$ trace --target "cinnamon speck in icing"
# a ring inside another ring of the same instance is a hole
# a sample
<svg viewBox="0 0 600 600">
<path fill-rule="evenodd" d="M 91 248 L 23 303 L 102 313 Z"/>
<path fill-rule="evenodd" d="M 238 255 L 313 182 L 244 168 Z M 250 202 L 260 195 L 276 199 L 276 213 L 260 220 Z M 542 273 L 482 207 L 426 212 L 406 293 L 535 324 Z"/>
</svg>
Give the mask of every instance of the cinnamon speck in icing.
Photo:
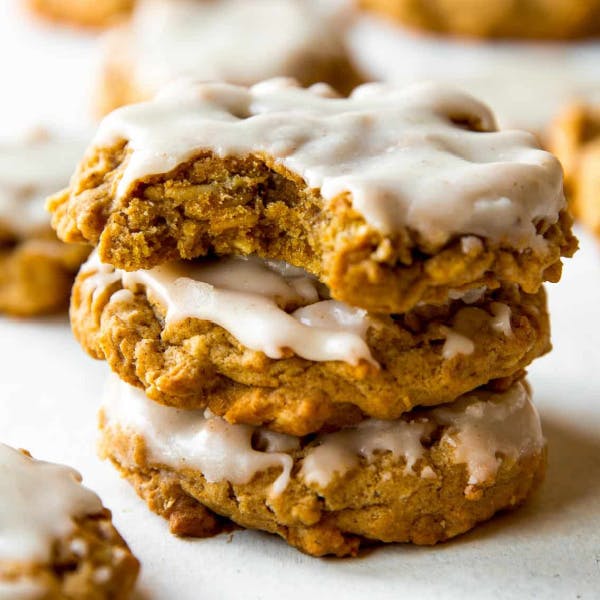
<svg viewBox="0 0 600 600">
<path fill-rule="evenodd" d="M 209 150 L 218 155 L 268 154 L 284 167 L 299 174 L 310 188 L 318 188 L 326 203 L 345 193 L 350 195 L 353 206 L 373 228 L 390 235 L 408 226 L 430 245 L 441 246 L 456 235 L 471 235 L 518 249 L 546 247 L 536 228 L 540 223 L 555 223 L 565 203 L 562 185 L 562 172 L 558 159 L 541 149 L 534 135 L 523 131 L 498 131 L 491 110 L 470 96 L 445 86 L 422 84 L 401 88 L 380 84 L 361 85 L 347 98 L 339 98 L 324 84 L 303 90 L 290 80 L 275 79 L 246 88 L 228 84 L 179 81 L 165 88 L 153 101 L 124 107 L 107 116 L 99 128 L 94 144 L 104 146 L 127 140 L 130 151 L 117 192 L 123 197 L 135 182 L 153 174 L 166 173 L 200 152 Z"/>
<path fill-rule="evenodd" d="M 333 300 L 320 300 L 318 282 L 302 270 L 277 261 L 264 260 L 254 257 L 235 257 L 193 262 L 178 261 L 149 270 L 123 272 L 101 263 L 95 252 L 81 270 L 89 275 L 83 285 L 93 290 L 92 301 L 111 285 L 119 281 L 129 292 L 142 285 L 151 299 L 165 308 L 167 326 L 189 318 L 207 320 L 224 328 L 246 347 L 263 352 L 271 358 L 282 358 L 289 350 L 304 358 L 317 361 L 340 360 L 354 365 L 362 360 L 376 365 L 365 339 L 369 325 L 368 312 Z M 284 309 L 289 305 L 300 307 L 289 312 Z"/>
<path fill-rule="evenodd" d="M 453 463 L 466 465 L 470 485 L 485 483 L 495 476 L 503 458 L 516 459 L 538 451 L 544 444 L 539 418 L 525 385 L 519 382 L 503 393 L 477 392 L 465 395 L 451 405 L 420 411 L 417 417 L 386 421 L 367 419 L 357 426 L 333 433 L 322 433 L 311 439 L 275 433 L 263 428 L 231 424 L 207 411 L 186 411 L 165 407 L 148 399 L 142 391 L 113 378 L 103 407 L 104 427 L 142 437 L 151 461 L 178 469 L 197 468 L 209 482 L 229 481 L 233 483 L 248 483 L 259 473 L 272 468 L 280 469 L 271 491 L 274 496 L 282 493 L 289 484 L 295 459 L 300 460 L 301 466 L 297 476 L 309 486 L 327 487 L 335 475 L 342 476 L 360 465 L 361 458 L 370 463 L 379 453 L 390 453 L 393 459 L 403 461 L 405 473 L 428 479 L 436 478 L 436 473 L 426 462 L 417 468 L 420 460 L 426 458 L 428 443 L 434 431 L 441 426 L 445 428 L 440 443 L 449 447 Z"/>
<path fill-rule="evenodd" d="M 74 519 L 100 513 L 103 509 L 101 501 L 96 494 L 81 485 L 81 476 L 74 470 L 65 466 L 35 460 L 8 446 L 0 443 L 0 561 L 44 562 L 49 559 L 54 541 L 71 534 L 75 528 Z"/>
</svg>

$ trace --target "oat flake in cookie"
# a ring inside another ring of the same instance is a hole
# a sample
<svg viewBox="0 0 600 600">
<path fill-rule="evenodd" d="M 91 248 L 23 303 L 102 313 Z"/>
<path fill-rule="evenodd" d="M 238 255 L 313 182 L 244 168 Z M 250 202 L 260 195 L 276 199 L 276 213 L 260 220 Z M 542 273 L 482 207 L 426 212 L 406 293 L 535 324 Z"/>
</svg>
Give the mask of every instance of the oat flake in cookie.
<svg viewBox="0 0 600 600">
<path fill-rule="evenodd" d="M 0 443 L 0 597 L 4 600 L 30 599 L 59 600 L 66 598 L 77 600 L 124 600 L 129 598 L 139 570 L 139 564 L 112 524 L 110 511 L 105 508 L 97 495 L 82 485 L 80 474 L 68 467 L 33 459 L 26 453 Z"/>
<path fill-rule="evenodd" d="M 403 313 L 420 302 L 444 303 L 451 289 L 498 286 L 502 281 L 514 283 L 533 294 L 544 280 L 555 281 L 560 278 L 561 256 L 570 256 L 576 249 L 562 188 L 562 171 L 556 158 L 540 149 L 535 137 L 523 131 L 498 131 L 489 109 L 471 97 L 448 87 L 424 84 L 400 89 L 379 84 L 360 85 L 348 98 L 340 98 L 325 84 L 303 89 L 290 80 L 277 79 L 246 88 L 232 85 L 179 82 L 166 88 L 153 101 L 121 108 L 106 117 L 69 187 L 49 201 L 58 235 L 66 241 L 88 241 L 98 245 L 101 260 L 127 270 L 151 267 L 172 258 L 191 258 L 208 254 L 255 254 L 303 267 L 329 286 L 333 298 L 376 312 Z"/>
<path fill-rule="evenodd" d="M 246 425 L 232 425 L 208 411 L 183 411 L 161 406 L 147 399 L 141 391 L 115 380 L 115 388 L 106 400 L 100 417 L 102 454 L 110 459 L 152 510 L 169 519 L 172 530 L 180 535 L 206 535 L 207 527 L 215 522 L 210 510 L 244 527 L 264 530 L 279 535 L 296 548 L 312 555 L 354 555 L 365 541 L 435 544 L 465 532 L 499 511 L 516 507 L 525 500 L 543 477 L 546 459 L 540 420 L 525 383 L 517 382 L 504 393 L 474 392 L 438 409 L 414 411 L 395 421 L 366 420 L 355 427 L 305 438 L 285 435 Z"/>
</svg>

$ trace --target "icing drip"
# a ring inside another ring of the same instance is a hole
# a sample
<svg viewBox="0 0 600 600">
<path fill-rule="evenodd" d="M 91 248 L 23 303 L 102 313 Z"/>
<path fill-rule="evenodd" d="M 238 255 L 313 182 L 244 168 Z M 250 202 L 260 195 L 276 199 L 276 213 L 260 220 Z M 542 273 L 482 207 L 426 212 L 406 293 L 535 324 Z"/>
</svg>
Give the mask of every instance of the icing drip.
<svg viewBox="0 0 600 600">
<path fill-rule="evenodd" d="M 454 236 L 471 234 L 518 249 L 545 248 L 544 238 L 536 233 L 537 223 L 554 223 L 565 203 L 562 187 L 562 172 L 558 159 L 540 149 L 534 135 L 519 131 L 497 131 L 492 113 L 474 98 L 447 87 L 423 83 L 400 89 L 380 84 L 358 86 L 349 98 L 335 98 L 325 85 L 302 90 L 291 80 L 270 80 L 246 89 L 229 84 L 180 81 L 164 89 L 154 101 L 120 108 L 104 119 L 95 138 L 95 145 L 105 146 L 126 139 L 131 152 L 116 194 L 123 197 L 135 182 L 153 174 L 166 173 L 206 148 L 220 156 L 265 152 L 288 169 L 301 175 L 309 187 L 318 188 L 327 202 L 344 193 L 350 193 L 354 207 L 371 226 L 388 235 L 409 226 L 431 245 L 441 246 Z"/>
<path fill-rule="evenodd" d="M 0 225 L 17 235 L 25 236 L 42 228 L 50 228 L 50 218 L 45 209 L 45 200 L 47 196 L 57 191 L 66 185 L 84 149 L 82 141 L 67 139 L 57 139 L 45 136 L 17 143 L 0 145 Z"/>
<path fill-rule="evenodd" d="M 177 323 L 188 318 L 207 320 L 224 328 L 244 346 L 264 353 L 271 358 L 282 358 L 289 351 L 309 360 L 319 361 L 340 360 L 356 365 L 362 360 L 375 364 L 365 339 L 369 324 L 367 312 L 338 302 L 327 300 L 320 301 L 316 281 L 302 270 L 255 258 L 233 257 L 193 263 L 180 261 L 148 270 L 128 273 L 100 263 L 96 252 L 81 270 L 90 274 L 84 283 L 94 302 L 107 287 L 119 280 L 129 291 L 143 285 L 149 297 L 165 308 L 167 324 Z M 282 306 L 307 305 L 289 314 Z"/>
<path fill-rule="evenodd" d="M 367 419 L 355 427 L 332 433 L 319 434 L 312 440 L 272 432 L 264 428 L 230 424 L 208 411 L 184 411 L 162 406 L 147 399 L 143 392 L 111 377 L 111 389 L 104 402 L 105 427 L 121 428 L 127 435 L 138 435 L 143 438 L 151 461 L 178 469 L 195 468 L 202 472 L 208 481 L 216 482 L 249 483 L 256 474 L 271 468 L 281 469 L 271 489 L 273 496 L 282 493 L 289 483 L 295 459 L 301 461 L 299 476 L 308 486 L 327 487 L 336 473 L 341 476 L 358 467 L 362 458 L 371 463 L 379 453 L 390 453 L 394 459 L 404 460 L 404 473 L 430 479 L 438 476 L 428 463 L 416 468 L 420 459 L 428 460 L 426 442 L 432 433 L 440 426 L 446 427 L 439 444 L 451 447 L 452 459 L 456 464 L 465 464 L 469 474 L 469 485 L 486 483 L 494 477 L 504 456 L 514 460 L 540 449 L 544 443 L 538 415 L 524 383 L 517 383 L 504 393 L 478 392 L 465 395 L 453 403 L 439 408 L 419 411 L 419 417 L 411 421 L 406 418 L 390 421 Z M 303 447 L 303 442 L 308 442 L 304 451 L 304 458 L 294 457 L 293 453 Z M 389 472 L 383 472 L 382 480 L 389 480 Z"/>
<path fill-rule="evenodd" d="M 436 427 L 428 420 L 418 421 L 406 421 L 402 420 L 386 421 L 367 419 L 356 427 L 330 434 L 318 436 L 315 447 L 309 449 L 302 463 L 300 474 L 306 483 L 325 487 L 336 473 L 342 475 L 359 465 L 359 457 L 363 457 L 371 462 L 378 452 L 390 452 L 394 458 L 402 458 L 406 461 L 405 473 L 411 473 L 417 461 L 424 456 L 425 451 L 422 442 Z"/>
<path fill-rule="evenodd" d="M 474 340 L 478 338 L 478 331 L 487 326 L 491 327 L 495 332 L 508 336 L 512 334 L 512 330 L 510 321 L 511 313 L 510 307 L 503 303 L 495 302 L 490 305 L 491 315 L 483 309 L 469 306 L 459 310 L 454 317 L 452 328 L 446 328 L 446 339 L 442 351 L 443 358 L 448 360 L 459 354 L 471 354 L 475 348 Z M 467 294 L 463 299 L 464 303 L 475 298 L 469 298 Z"/>
<path fill-rule="evenodd" d="M 35 460 L 8 446 L 0 444 L 0 561 L 42 562 L 49 559 L 53 542 L 71 534 L 74 528 L 73 519 L 100 513 L 103 508 L 100 499 L 92 492 L 80 484 L 81 476 L 74 470 L 65 466 Z"/>
<path fill-rule="evenodd" d="M 142 435 L 152 460 L 178 469 L 187 468 L 197 468 L 209 482 L 229 481 L 236 484 L 249 483 L 257 473 L 273 468 L 279 468 L 281 472 L 271 487 L 273 495 L 279 495 L 288 485 L 293 462 L 292 457 L 278 448 L 293 449 L 299 444 L 297 438 L 264 431 L 262 441 L 267 440 L 266 450 L 255 450 L 252 443 L 256 428 L 246 425 L 232 425 L 206 411 L 188 411 L 164 407 L 147 399 L 144 393 L 115 379 L 111 379 L 111 385 L 104 404 L 104 413 L 108 420 Z M 269 445 L 276 449 L 270 450 Z"/>
<path fill-rule="evenodd" d="M 322 2 L 301 0 L 223 0 L 208 2 L 193 0 L 140 0 L 124 39 L 133 60 L 133 76 L 147 95 L 153 95 L 163 84 L 183 76 L 205 81 L 226 81 L 244 84 L 250 84 L 272 77 L 284 75 L 302 75 L 306 62 L 335 58 L 343 53 L 341 37 L 334 27 L 332 17 L 341 16 L 342 9 L 329 16 Z"/>
<path fill-rule="evenodd" d="M 454 462 L 466 464 L 469 474 L 469 485 L 482 484 L 494 479 L 503 458 L 515 460 L 542 447 L 544 443 L 539 416 L 535 407 L 530 400 L 528 391 L 524 383 L 516 383 L 504 394 L 474 393 L 451 404 L 431 411 L 433 418 L 450 428 L 443 434 L 441 442 L 446 443 L 453 447 Z"/>
</svg>

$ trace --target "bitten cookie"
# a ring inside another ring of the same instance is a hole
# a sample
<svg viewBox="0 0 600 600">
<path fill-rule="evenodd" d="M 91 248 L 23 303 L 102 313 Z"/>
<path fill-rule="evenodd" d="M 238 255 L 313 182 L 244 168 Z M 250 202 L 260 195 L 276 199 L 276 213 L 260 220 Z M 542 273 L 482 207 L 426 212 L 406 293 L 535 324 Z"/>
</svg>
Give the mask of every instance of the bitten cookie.
<svg viewBox="0 0 600 600">
<path fill-rule="evenodd" d="M 135 0 L 26 0 L 27 6 L 36 13 L 47 19 L 78 26 L 93 27 L 105 27 L 116 23 L 126 18 L 133 8 Z"/>
<path fill-rule="evenodd" d="M 139 564 L 111 522 L 111 515 L 96 494 L 81 485 L 81 475 L 69 467 L 35 460 L 25 453 L 0 443 L 0 597 L 4 599 L 61 600 L 119 600 L 129 598 L 139 571 Z"/>
<path fill-rule="evenodd" d="M 121 378 L 146 390 L 150 398 L 164 404 L 189 409 L 207 408 L 231 422 L 261 425 L 286 433 L 302 436 L 325 427 L 353 424 L 368 416 L 392 420 L 417 405 L 448 403 L 463 393 L 490 382 L 503 388 L 519 376 L 528 363 L 550 349 L 549 325 L 544 290 L 530 296 L 509 285 L 491 292 L 480 290 L 454 294 L 443 307 L 421 306 L 402 316 L 376 315 L 330 299 L 325 288 L 305 272 L 282 263 L 254 258 L 225 258 L 192 262 L 181 261 L 145 271 L 127 273 L 102 264 L 94 254 L 77 278 L 72 296 L 71 319 L 74 333 L 89 354 L 104 359 Z"/>
<path fill-rule="evenodd" d="M 565 187 L 574 215 L 596 234 L 600 236 L 600 106 L 584 105 L 574 105 L 569 107 L 557 118 L 550 131 L 549 145 L 562 162 L 565 173 Z"/>
<path fill-rule="evenodd" d="M 40 134 L 28 141 L 0 145 L 0 312 L 21 316 L 29 316 L 62 310 L 67 307 L 73 279 L 79 267 L 89 253 L 88 245 L 67 245 L 58 240 L 50 225 L 50 217 L 44 208 L 45 196 L 61 188 L 67 182 L 83 146 L 83 142 Z"/>
<path fill-rule="evenodd" d="M 600 0 L 520 0 L 516 1 L 496 0 L 487 0 L 483 2 L 468 0 L 360 0 L 360 5 L 366 9 L 375 11 L 411 27 L 452 35 L 494 38 L 572 39 L 600 35 Z"/>
<path fill-rule="evenodd" d="M 544 475 L 545 446 L 538 417 L 525 384 L 519 382 L 503 393 L 475 392 L 441 408 L 411 412 L 398 421 L 367 420 L 354 428 L 300 439 L 245 425 L 231 425 L 208 412 L 191 412 L 162 407 L 146 398 L 142 392 L 118 382 L 124 389 L 110 394 L 101 413 L 102 451 L 132 484 L 151 509 L 169 519 L 173 533 L 199 535 L 214 531 L 215 520 L 203 506 L 243 526 L 275 533 L 300 550 L 313 555 L 355 555 L 363 543 L 376 541 L 433 544 L 463 533 L 500 510 L 514 507 L 523 502 Z"/>
<path fill-rule="evenodd" d="M 98 94 L 98 110 L 103 115 L 120 106 L 149 99 L 165 84 L 184 76 L 203 81 L 220 81 L 248 85 L 276 76 L 294 77 L 307 86 L 324 80 L 345 94 L 359 83 L 359 77 L 348 59 L 343 37 L 348 17 L 345 10 L 334 10 L 320 2 L 309 0 L 222 0 L 207 2 L 192 0 L 139 0 L 131 20 L 124 27 L 111 33 L 106 40 L 104 64 Z"/>
<path fill-rule="evenodd" d="M 576 248 L 562 189 L 562 171 L 557 158 L 541 150 L 533 135 L 518 131 L 497 131 L 492 113 L 472 97 L 431 83 L 399 89 L 378 84 L 360 86 L 347 98 L 340 98 L 325 84 L 302 89 L 291 81 L 278 79 L 247 88 L 230 85 L 180 82 L 167 88 L 153 101 L 119 109 L 104 119 L 69 188 L 50 199 L 54 225 L 63 241 L 87 241 L 97 244 L 101 260 L 127 270 L 148 268 L 174 258 L 192 258 L 208 254 L 252 254 L 279 259 L 312 272 L 329 287 L 333 298 L 376 312 L 403 313 L 421 302 L 444 303 L 450 290 L 513 283 L 534 294 L 544 280 L 559 280 L 562 256 L 571 256 Z"/>
</svg>

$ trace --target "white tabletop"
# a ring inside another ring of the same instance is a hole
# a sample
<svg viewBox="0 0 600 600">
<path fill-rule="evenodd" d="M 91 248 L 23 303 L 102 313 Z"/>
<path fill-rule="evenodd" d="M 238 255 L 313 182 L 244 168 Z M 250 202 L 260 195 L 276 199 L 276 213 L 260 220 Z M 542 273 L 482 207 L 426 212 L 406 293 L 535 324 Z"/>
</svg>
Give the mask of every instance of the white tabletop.
<svg viewBox="0 0 600 600">
<path fill-rule="evenodd" d="M 242 531 L 205 540 L 180 540 L 169 534 L 166 522 L 150 513 L 125 481 L 96 455 L 96 415 L 108 369 L 106 365 L 88 358 L 71 336 L 66 317 L 26 321 L 0 319 L 0 441 L 30 450 L 36 457 L 70 464 L 82 472 L 85 483 L 97 491 L 114 514 L 115 522 L 143 564 L 138 598 L 162 600 L 191 600 L 337 598 L 352 599 L 419 598 L 497 598 L 598 599 L 600 575 L 600 245 L 582 233 L 582 250 L 566 264 L 563 282 L 550 288 L 555 351 L 536 362 L 529 371 L 549 444 L 550 464 L 546 482 L 534 499 L 517 512 L 503 516 L 452 542 L 429 549 L 402 545 L 379 548 L 356 560 L 313 559 L 295 551 L 278 538 L 255 532 Z M 89 97 L 90 65 L 97 58 L 95 39 L 18 20 L 10 0 L 0 0 L 0 79 L 3 83 L 1 128 L 18 129 L 43 121 L 70 127 L 86 126 L 86 102 Z"/>
</svg>

